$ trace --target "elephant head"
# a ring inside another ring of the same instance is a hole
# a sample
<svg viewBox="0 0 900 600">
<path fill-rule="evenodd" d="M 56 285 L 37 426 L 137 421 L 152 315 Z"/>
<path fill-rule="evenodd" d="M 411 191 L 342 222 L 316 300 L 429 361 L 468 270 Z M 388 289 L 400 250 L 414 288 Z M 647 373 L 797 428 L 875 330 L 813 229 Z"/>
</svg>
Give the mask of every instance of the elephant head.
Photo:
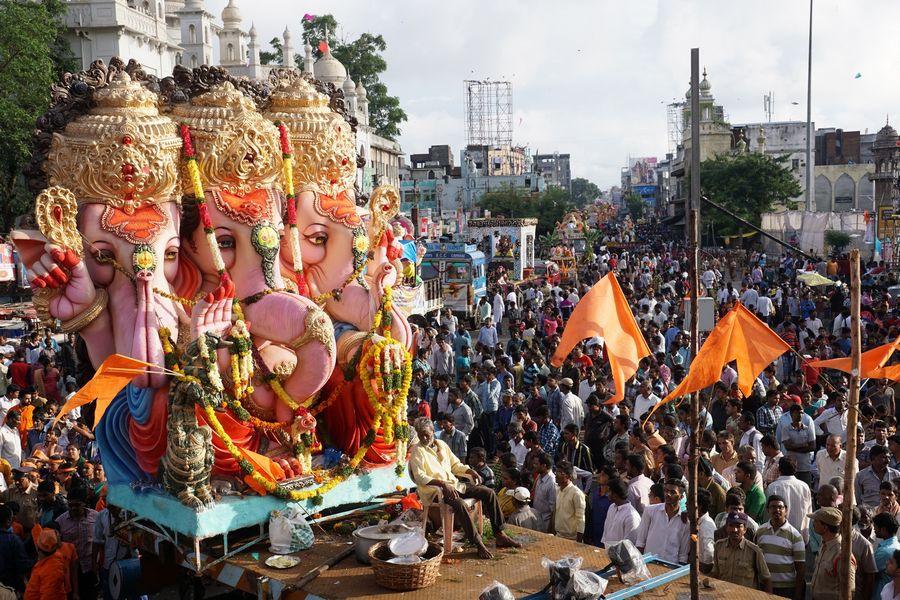
<svg viewBox="0 0 900 600">
<path fill-rule="evenodd" d="M 384 255 L 380 235 L 373 237 L 363 211 L 355 205 L 353 191 L 356 174 L 355 145 L 351 125 L 329 107 L 329 97 L 319 91 L 307 80 L 295 77 L 278 82 L 270 98 L 270 108 L 265 114 L 271 121 L 283 123 L 292 143 L 294 152 L 293 185 L 296 192 L 296 221 L 303 272 L 311 296 L 324 302 L 325 310 L 335 321 L 347 323 L 361 331 L 370 331 L 376 311 L 381 304 L 384 288 L 395 283 L 398 276 L 397 269 Z M 281 261 L 288 277 L 294 278 L 295 248 L 286 234 L 282 240 Z M 406 344 L 411 338 L 407 320 L 397 313 L 393 327 L 395 338 Z"/>
<path fill-rule="evenodd" d="M 185 251 L 200 273 L 201 291 L 208 292 L 218 286 L 220 269 L 229 273 L 265 367 L 271 370 L 282 369 L 291 373 L 284 381 L 284 389 L 292 399 L 304 400 L 317 392 L 325 383 L 335 364 L 334 332 L 328 315 L 307 298 L 287 291 L 278 258 L 280 236 L 283 229 L 281 217 L 282 196 L 276 186 L 282 172 L 282 156 L 277 129 L 257 112 L 251 100 L 227 81 L 173 108 L 173 118 L 190 129 L 203 188 L 202 210 L 197 197 L 186 198 L 181 232 Z M 292 409 L 284 403 L 276 402 L 271 390 L 260 384 L 252 397 L 259 407 L 273 409 L 275 418 L 283 423 L 293 418 Z M 196 196 L 194 188 L 185 186 L 185 195 Z M 201 223 L 201 211 L 209 216 L 208 224 Z"/>
<path fill-rule="evenodd" d="M 69 122 L 64 131 L 54 135 L 44 167 L 51 185 L 37 198 L 35 215 L 40 231 L 16 231 L 12 237 L 29 271 L 45 316 L 62 320 L 64 328 L 81 331 L 95 367 L 114 351 L 163 367 L 164 357 L 158 331 L 164 326 L 175 333 L 187 318 L 182 308 L 170 299 L 178 282 L 179 244 L 178 169 L 181 141 L 174 121 L 158 113 L 156 95 L 122 72 L 94 93 L 94 107 Z M 164 388 L 168 378 L 158 373 L 141 374 L 132 382 L 139 387 Z"/>
</svg>

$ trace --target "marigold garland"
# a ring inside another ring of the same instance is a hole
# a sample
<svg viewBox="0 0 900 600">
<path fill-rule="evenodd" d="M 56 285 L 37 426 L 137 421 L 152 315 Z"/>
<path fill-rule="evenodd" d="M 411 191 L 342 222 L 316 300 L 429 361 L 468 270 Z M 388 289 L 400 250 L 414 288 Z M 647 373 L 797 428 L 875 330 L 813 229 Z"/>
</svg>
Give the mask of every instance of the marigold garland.
<svg viewBox="0 0 900 600">
<path fill-rule="evenodd" d="M 286 220 L 289 230 L 289 237 L 292 254 L 293 267 L 297 280 L 298 293 L 304 296 L 309 297 L 309 290 L 303 270 L 299 231 L 297 225 L 296 201 L 293 177 L 293 151 L 291 146 L 290 137 L 286 127 L 281 121 L 275 123 L 279 131 L 281 147 L 283 158 L 283 165 L 284 187 L 286 199 Z"/>
</svg>

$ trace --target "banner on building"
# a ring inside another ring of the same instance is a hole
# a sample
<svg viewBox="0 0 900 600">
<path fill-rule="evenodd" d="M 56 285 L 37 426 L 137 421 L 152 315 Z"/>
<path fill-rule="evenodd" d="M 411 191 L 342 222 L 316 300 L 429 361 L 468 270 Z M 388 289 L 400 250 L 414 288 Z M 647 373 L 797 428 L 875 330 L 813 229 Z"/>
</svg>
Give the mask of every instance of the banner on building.
<svg viewBox="0 0 900 600">
<path fill-rule="evenodd" d="M 0 282 L 15 281 L 16 277 L 15 264 L 12 244 L 0 244 Z"/>
<path fill-rule="evenodd" d="M 631 186 L 649 185 L 654 186 L 658 185 L 656 169 L 657 167 L 657 157 L 639 157 L 630 159 L 629 167 L 631 175 Z"/>
</svg>

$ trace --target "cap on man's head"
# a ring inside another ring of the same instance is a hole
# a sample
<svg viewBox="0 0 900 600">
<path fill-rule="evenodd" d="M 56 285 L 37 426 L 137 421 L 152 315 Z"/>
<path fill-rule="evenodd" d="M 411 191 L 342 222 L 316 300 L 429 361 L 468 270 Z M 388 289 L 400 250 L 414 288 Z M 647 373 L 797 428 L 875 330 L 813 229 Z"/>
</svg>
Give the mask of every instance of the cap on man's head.
<svg viewBox="0 0 900 600">
<path fill-rule="evenodd" d="M 530 492 L 527 488 L 523 487 L 516 487 L 511 494 L 513 498 L 521 502 L 528 502 L 531 497 Z"/>
<path fill-rule="evenodd" d="M 825 507 L 819 509 L 812 513 L 807 515 L 811 519 L 819 521 L 827 525 L 836 526 L 840 525 L 842 521 L 842 514 L 839 508 L 832 507 Z"/>
<path fill-rule="evenodd" d="M 559 380 L 559 384 L 562 385 L 572 388 L 574 385 L 574 381 L 570 378 L 566 377 Z"/>
<path fill-rule="evenodd" d="M 749 523 L 749 518 L 747 514 L 743 512 L 732 511 L 727 515 L 726 520 L 726 524 L 740 524 L 746 527 Z"/>
<path fill-rule="evenodd" d="M 35 544 L 38 549 L 46 553 L 53 553 L 59 546 L 60 542 L 59 533 L 55 529 L 47 528 L 43 528 L 37 537 Z"/>
</svg>

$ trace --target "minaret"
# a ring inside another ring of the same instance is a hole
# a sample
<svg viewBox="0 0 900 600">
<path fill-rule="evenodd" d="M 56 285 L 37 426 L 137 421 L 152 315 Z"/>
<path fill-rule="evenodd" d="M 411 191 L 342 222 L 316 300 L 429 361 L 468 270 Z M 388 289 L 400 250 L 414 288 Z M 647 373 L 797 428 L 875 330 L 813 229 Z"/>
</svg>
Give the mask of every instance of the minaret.
<svg viewBox="0 0 900 600">
<path fill-rule="evenodd" d="M 356 88 L 356 97 L 359 114 L 357 118 L 362 125 L 368 126 L 369 122 L 369 104 L 367 98 L 367 93 L 361 82 L 358 82 Z"/>
<path fill-rule="evenodd" d="M 357 109 L 357 105 L 356 86 L 348 73 L 342 87 L 347 105 L 348 110 L 352 115 L 356 115 Z"/>
<path fill-rule="evenodd" d="M 283 66 L 289 68 L 295 67 L 294 52 L 291 39 L 291 34 L 288 28 L 286 27 L 283 33 Z"/>
<path fill-rule="evenodd" d="M 313 72 L 313 68 L 314 64 L 312 52 L 313 49 L 309 42 L 307 41 L 304 46 L 304 66 L 303 71 L 312 77 L 314 73 Z"/>
<path fill-rule="evenodd" d="M 251 24 L 251 28 L 249 32 L 250 39 L 249 48 L 249 66 L 255 66 L 260 65 L 260 54 L 259 45 L 257 41 L 257 31 L 254 24 Z"/>
</svg>

